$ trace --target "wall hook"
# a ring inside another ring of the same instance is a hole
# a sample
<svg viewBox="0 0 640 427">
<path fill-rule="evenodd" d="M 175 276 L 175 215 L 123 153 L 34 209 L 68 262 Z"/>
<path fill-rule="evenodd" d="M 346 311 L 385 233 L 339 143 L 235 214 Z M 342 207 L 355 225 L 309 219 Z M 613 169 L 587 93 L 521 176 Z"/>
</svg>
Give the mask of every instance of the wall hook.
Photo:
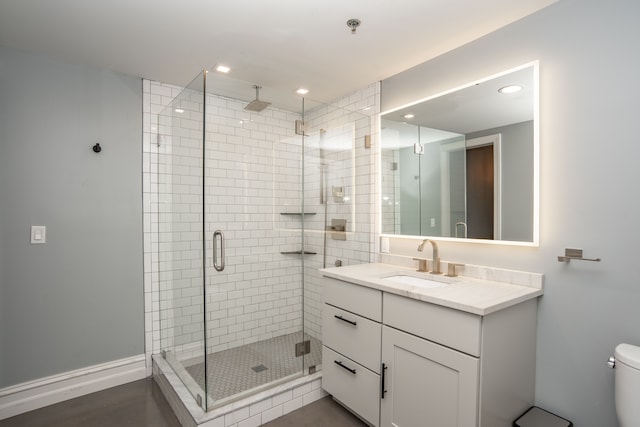
<svg viewBox="0 0 640 427">
<path fill-rule="evenodd" d="M 94 148 L 92 148 L 95 153 L 100 153 L 102 149 L 99 143 L 97 143 L 92 147 Z"/>
</svg>

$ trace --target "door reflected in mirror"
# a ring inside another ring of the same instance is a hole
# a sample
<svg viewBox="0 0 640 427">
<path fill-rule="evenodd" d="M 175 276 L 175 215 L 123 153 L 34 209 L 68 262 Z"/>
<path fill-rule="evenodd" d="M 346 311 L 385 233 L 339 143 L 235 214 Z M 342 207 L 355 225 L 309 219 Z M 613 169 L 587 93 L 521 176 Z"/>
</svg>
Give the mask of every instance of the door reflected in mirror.
<svg viewBox="0 0 640 427">
<path fill-rule="evenodd" d="M 538 175 L 537 106 L 537 63 L 533 63 L 437 96 L 381 114 L 381 194 L 382 234 L 389 234 L 514 242 L 537 244 Z M 520 88 L 509 92 L 502 89 L 514 86 Z"/>
</svg>

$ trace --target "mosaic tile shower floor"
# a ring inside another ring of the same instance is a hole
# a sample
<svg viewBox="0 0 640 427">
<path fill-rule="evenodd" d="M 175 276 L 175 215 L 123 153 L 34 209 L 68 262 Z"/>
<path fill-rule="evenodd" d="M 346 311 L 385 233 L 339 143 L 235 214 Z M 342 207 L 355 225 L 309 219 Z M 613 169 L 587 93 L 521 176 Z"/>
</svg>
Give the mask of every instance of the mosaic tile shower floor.
<svg viewBox="0 0 640 427">
<path fill-rule="evenodd" d="M 303 357 L 295 357 L 295 344 L 301 341 L 302 331 L 277 337 L 207 355 L 207 369 L 209 376 L 207 388 L 210 397 L 216 401 L 271 382 L 302 371 L 303 367 Z M 304 356 L 304 369 L 321 363 L 322 345 L 321 341 L 307 335 L 306 338 L 310 340 L 310 353 Z M 204 389 L 205 375 L 204 363 L 196 363 L 185 368 L 197 383 Z"/>
</svg>

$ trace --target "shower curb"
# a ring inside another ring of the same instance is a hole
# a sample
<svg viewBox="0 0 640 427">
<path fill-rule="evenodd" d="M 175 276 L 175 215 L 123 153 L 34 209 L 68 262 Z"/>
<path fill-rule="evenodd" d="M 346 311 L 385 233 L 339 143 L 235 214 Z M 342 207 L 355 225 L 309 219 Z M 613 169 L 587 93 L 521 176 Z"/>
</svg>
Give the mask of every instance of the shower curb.
<svg viewBox="0 0 640 427">
<path fill-rule="evenodd" d="M 153 355 L 153 376 L 174 412 L 183 427 L 232 427 L 239 423 L 250 423 L 250 425 L 260 425 L 279 417 L 328 395 L 321 387 L 322 372 L 319 372 L 294 379 L 288 382 L 275 386 L 270 389 L 258 392 L 251 396 L 233 401 L 224 406 L 205 412 L 198 406 L 186 387 L 182 383 L 178 376 L 160 355 Z"/>
</svg>

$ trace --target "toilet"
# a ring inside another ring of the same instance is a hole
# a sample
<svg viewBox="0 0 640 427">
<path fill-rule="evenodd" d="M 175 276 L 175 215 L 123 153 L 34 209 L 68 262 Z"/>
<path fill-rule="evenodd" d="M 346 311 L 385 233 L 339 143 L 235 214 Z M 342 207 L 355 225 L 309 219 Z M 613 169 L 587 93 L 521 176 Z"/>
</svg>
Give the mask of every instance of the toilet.
<svg viewBox="0 0 640 427">
<path fill-rule="evenodd" d="M 610 359 L 610 366 L 615 368 L 615 405 L 618 419 L 621 427 L 640 427 L 640 347 L 628 344 L 619 344 L 615 349 L 614 358 Z"/>
</svg>

